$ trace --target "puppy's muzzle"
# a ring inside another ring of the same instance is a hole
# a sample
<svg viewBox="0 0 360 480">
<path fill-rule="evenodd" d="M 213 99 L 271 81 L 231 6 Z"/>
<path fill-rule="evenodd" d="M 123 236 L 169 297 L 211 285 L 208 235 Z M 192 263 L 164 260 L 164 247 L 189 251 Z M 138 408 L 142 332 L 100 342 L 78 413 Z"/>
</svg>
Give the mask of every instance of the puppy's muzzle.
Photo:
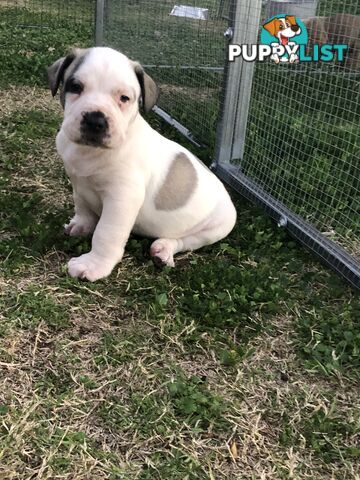
<svg viewBox="0 0 360 480">
<path fill-rule="evenodd" d="M 296 33 L 297 32 L 298 32 L 300 28 L 299 25 L 295 24 L 297 25 L 292 25 L 291 28 L 292 31 Z"/>
<path fill-rule="evenodd" d="M 93 111 L 91 112 L 83 112 L 80 126 L 81 134 L 81 138 L 84 143 L 90 145 L 99 146 L 103 145 L 105 139 L 108 135 L 109 126 L 108 121 L 104 113 L 100 111 Z"/>
</svg>

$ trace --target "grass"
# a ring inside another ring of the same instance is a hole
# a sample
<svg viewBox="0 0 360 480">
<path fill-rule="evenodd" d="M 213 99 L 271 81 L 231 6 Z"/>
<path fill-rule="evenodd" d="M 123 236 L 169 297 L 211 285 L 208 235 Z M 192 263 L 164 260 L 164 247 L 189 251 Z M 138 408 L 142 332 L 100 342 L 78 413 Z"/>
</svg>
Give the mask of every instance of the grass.
<svg viewBox="0 0 360 480">
<path fill-rule="evenodd" d="M 91 10 L 91 2 L 86 8 L 77 11 L 79 20 L 74 22 L 74 16 L 70 17 L 72 9 L 68 12 L 65 8 L 70 6 L 71 2 L 63 2 L 63 11 L 69 13 L 70 19 L 67 15 L 61 16 L 56 8 L 51 14 L 46 10 L 37 10 L 36 3 L 27 5 L 34 8 L 21 8 L 16 6 L 1 8 L 0 29 L 1 43 L 4 47 L 1 54 L 2 64 L 0 75 L 0 86 L 5 87 L 10 84 L 15 85 L 46 85 L 46 68 L 62 55 L 68 52 L 71 47 L 78 46 L 84 47 L 93 45 L 94 29 L 92 23 Z"/>
<path fill-rule="evenodd" d="M 26 480 L 33 478 L 90 480 L 107 479 L 173 480 L 254 479 L 358 480 L 360 474 L 359 449 L 359 296 L 256 209 L 232 193 L 240 220 L 231 235 L 222 242 L 196 252 L 179 255 L 175 269 L 155 270 L 149 258 L 149 240 L 133 236 L 129 241 L 124 259 L 108 279 L 92 284 L 75 281 L 67 276 L 65 265 L 69 258 L 89 249 L 89 239 L 64 238 L 61 227 L 72 213 L 71 189 L 55 150 L 54 139 L 61 120 L 60 106 L 41 85 L 40 66 L 58 55 L 47 49 L 36 67 L 26 63 L 14 44 L 11 61 L 2 72 L 0 147 L 0 258 L 0 478 Z M 157 128 L 176 139 L 176 135 L 151 115 L 148 120 Z M 72 39 L 72 32 L 58 40 L 64 48 Z M 36 32 L 37 42 L 46 43 L 46 37 Z"/>
<path fill-rule="evenodd" d="M 242 171 L 294 211 L 359 259 L 360 254 L 358 238 L 360 234 L 359 213 L 359 169 L 357 161 L 360 141 L 358 125 L 360 117 L 359 78 L 355 71 L 348 72 L 332 65 L 315 68 L 311 65 L 291 66 L 291 70 L 266 63 L 256 68 L 253 87 L 244 157 L 241 162 Z M 193 21 L 170 16 L 172 2 L 130 2 L 110 3 L 106 18 L 105 43 L 120 49 L 129 56 L 149 65 L 148 70 L 160 85 L 162 92 L 159 105 L 189 129 L 196 138 L 209 147 L 212 154 L 215 143 L 223 77 L 222 71 L 210 70 L 223 67 L 226 55 L 226 44 L 223 34 L 227 26 L 227 20 L 215 16 L 217 2 L 206 2 L 202 5 L 210 9 L 210 22 Z M 0 74 L 0 85 L 14 84 L 45 85 L 44 69 L 72 46 L 90 46 L 93 38 L 93 4 L 79 0 L 73 18 L 67 1 L 61 9 L 56 1 L 40 8 L 25 9 L 18 7 L 2 9 L 0 36 L 6 48 L 3 53 L 3 65 Z M 319 2 L 319 13 L 331 14 L 337 11 L 354 12 L 349 2 L 341 7 L 335 2 Z M 269 90 L 277 98 L 277 108 L 269 99 Z M 26 28 L 23 24 L 46 27 L 42 28 Z"/>
</svg>

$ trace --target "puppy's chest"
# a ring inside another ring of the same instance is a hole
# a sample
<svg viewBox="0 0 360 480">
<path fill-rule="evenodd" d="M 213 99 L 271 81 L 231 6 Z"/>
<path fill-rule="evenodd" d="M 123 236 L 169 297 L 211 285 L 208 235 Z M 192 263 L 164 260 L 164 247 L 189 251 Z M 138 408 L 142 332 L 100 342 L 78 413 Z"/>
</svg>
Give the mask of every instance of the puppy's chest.
<svg viewBox="0 0 360 480">
<path fill-rule="evenodd" d="M 101 215 L 102 207 L 102 200 L 100 192 L 96 185 L 91 177 L 81 177 L 71 176 L 71 180 L 75 193 L 86 203 L 89 208 L 99 216 Z"/>
</svg>

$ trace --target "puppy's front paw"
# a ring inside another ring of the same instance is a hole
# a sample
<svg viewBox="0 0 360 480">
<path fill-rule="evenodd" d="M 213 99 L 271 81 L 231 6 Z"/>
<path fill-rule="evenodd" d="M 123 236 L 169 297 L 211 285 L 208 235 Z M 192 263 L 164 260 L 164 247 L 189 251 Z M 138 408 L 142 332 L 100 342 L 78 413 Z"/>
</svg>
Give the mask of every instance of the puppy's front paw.
<svg viewBox="0 0 360 480">
<path fill-rule="evenodd" d="M 84 254 L 78 257 L 75 257 L 70 260 L 68 264 L 68 271 L 71 276 L 75 278 L 79 278 L 93 282 L 101 278 L 107 277 L 111 272 L 114 266 L 114 265 L 107 262 L 102 258 L 97 257 L 91 253 Z"/>
<path fill-rule="evenodd" d="M 83 219 L 74 217 L 69 223 L 64 225 L 64 233 L 70 236 L 85 236 L 93 232 L 97 223 L 91 219 Z"/>
</svg>

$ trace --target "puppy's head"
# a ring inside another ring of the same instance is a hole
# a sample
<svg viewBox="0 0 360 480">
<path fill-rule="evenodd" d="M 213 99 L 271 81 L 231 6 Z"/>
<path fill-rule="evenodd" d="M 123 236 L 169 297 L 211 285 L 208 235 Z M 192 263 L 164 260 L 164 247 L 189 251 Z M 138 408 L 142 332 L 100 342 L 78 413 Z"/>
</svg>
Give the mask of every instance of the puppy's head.
<svg viewBox="0 0 360 480">
<path fill-rule="evenodd" d="M 51 91 L 54 97 L 61 85 L 60 100 L 64 110 L 64 118 L 62 129 L 69 139 L 75 143 L 97 147 L 114 148 L 118 146 L 124 141 L 128 128 L 138 113 L 140 103 L 146 112 L 151 110 L 158 98 L 158 89 L 154 81 L 144 71 L 139 63 L 131 61 L 124 55 L 110 48 L 97 47 L 89 49 L 76 49 L 72 51 L 65 57 L 58 59 L 48 70 L 48 74 Z"/>
<path fill-rule="evenodd" d="M 291 38 L 301 33 L 301 29 L 299 25 L 298 25 L 294 16 L 287 16 L 283 18 L 276 18 L 270 21 L 263 26 L 270 34 L 278 38 L 280 44 L 285 45 L 289 42 L 289 38 Z"/>
</svg>

